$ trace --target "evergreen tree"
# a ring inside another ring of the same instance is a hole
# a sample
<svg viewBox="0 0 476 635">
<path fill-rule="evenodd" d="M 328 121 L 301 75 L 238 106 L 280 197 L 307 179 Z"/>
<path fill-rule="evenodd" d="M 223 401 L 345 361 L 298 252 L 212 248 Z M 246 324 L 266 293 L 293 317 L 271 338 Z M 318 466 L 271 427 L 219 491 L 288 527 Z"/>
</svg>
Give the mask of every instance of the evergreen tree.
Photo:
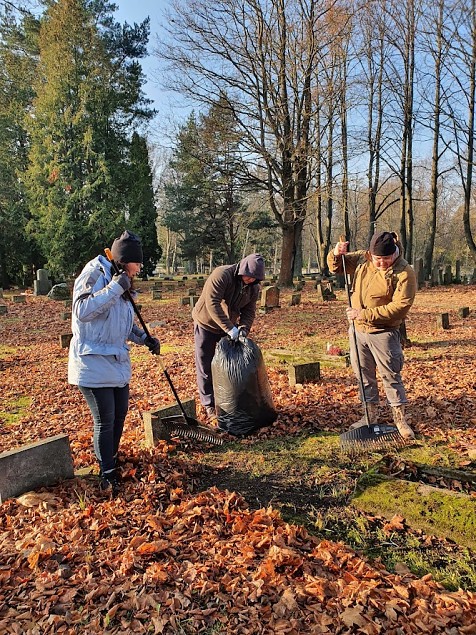
<svg viewBox="0 0 476 635">
<path fill-rule="evenodd" d="M 145 277 L 152 274 L 162 254 L 162 249 L 158 244 L 156 220 L 157 216 L 154 198 L 154 192 L 152 184 L 152 174 L 149 162 L 149 157 L 146 139 L 135 132 L 132 137 L 130 148 L 130 162 L 128 172 L 129 191 L 127 197 L 129 208 L 127 227 L 139 234 L 142 241 L 144 258 L 142 273 Z"/>
<path fill-rule="evenodd" d="M 48 261 L 48 267 L 56 274 L 72 274 L 89 258 L 109 244 L 124 228 L 130 206 L 127 200 L 128 186 L 127 175 L 130 131 L 135 124 L 151 115 L 141 90 L 143 79 L 139 64 L 132 57 L 143 54 L 148 25 L 121 28 L 113 22 L 109 13 L 113 5 L 101 1 L 88 3 L 83 0 L 60 0 L 49 7 L 42 22 L 39 40 L 40 61 L 38 78 L 35 84 L 36 94 L 28 126 L 31 136 L 30 160 L 27 181 L 34 220 L 28 226 Z"/>
<path fill-rule="evenodd" d="M 23 113 L 31 102 L 33 95 L 32 84 L 37 62 L 37 42 L 39 22 L 31 16 L 23 15 L 19 23 L 10 12 L 6 11 L 0 20 L 0 110 L 0 287 L 7 287 L 11 284 L 31 284 L 31 263 L 36 260 L 37 264 L 41 264 L 35 251 L 34 246 L 25 233 L 26 225 L 29 219 L 29 213 L 22 176 L 27 164 L 27 153 L 28 141 L 23 119 Z"/>
</svg>

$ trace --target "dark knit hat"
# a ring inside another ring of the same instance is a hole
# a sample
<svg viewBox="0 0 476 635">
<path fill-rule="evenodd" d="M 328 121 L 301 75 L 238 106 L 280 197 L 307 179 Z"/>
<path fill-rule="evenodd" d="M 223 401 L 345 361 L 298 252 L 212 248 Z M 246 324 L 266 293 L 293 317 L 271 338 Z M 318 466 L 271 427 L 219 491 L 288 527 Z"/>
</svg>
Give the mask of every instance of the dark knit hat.
<svg viewBox="0 0 476 635">
<path fill-rule="evenodd" d="M 262 281 L 265 276 L 265 267 L 264 258 L 259 254 L 254 253 L 242 259 L 239 264 L 238 273 L 239 275 L 244 276 L 255 278 L 256 281 Z"/>
<path fill-rule="evenodd" d="M 377 256 L 389 256 L 394 254 L 397 248 L 396 243 L 397 237 L 395 233 L 387 232 L 383 232 L 375 233 L 372 237 L 370 243 L 369 250 L 372 255 Z"/>
<path fill-rule="evenodd" d="M 127 263 L 143 263 L 143 254 L 141 242 L 138 236 L 126 230 L 121 235 L 121 236 L 115 239 L 112 245 L 111 250 L 113 258 L 116 262 Z"/>
</svg>

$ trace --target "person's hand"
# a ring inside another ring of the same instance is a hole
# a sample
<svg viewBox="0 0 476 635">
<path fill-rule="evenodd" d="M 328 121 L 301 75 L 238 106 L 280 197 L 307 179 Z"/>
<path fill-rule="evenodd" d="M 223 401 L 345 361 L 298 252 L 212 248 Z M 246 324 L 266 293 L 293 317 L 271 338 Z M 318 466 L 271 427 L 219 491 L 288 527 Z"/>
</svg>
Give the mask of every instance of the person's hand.
<svg viewBox="0 0 476 635">
<path fill-rule="evenodd" d="M 333 252 L 335 256 L 338 256 L 347 253 L 349 244 L 349 240 L 344 242 L 338 242 L 335 247 Z"/>
<path fill-rule="evenodd" d="M 118 283 L 123 289 L 125 291 L 129 290 L 131 286 L 131 281 L 128 275 L 124 272 L 123 273 L 117 274 L 113 276 L 112 280 Z"/>
<path fill-rule="evenodd" d="M 230 338 L 231 340 L 235 341 L 238 339 L 239 335 L 239 329 L 235 326 L 227 332 L 227 334 Z"/>
<path fill-rule="evenodd" d="M 160 355 L 160 343 L 159 339 L 151 336 L 149 336 L 144 340 L 144 344 L 149 348 L 150 352 L 154 355 Z"/>
<path fill-rule="evenodd" d="M 247 326 L 243 325 L 239 325 L 238 327 L 239 333 L 239 337 L 243 338 L 247 338 L 249 332 Z"/>
<path fill-rule="evenodd" d="M 361 310 L 352 308 L 351 309 L 350 307 L 346 309 L 346 313 L 348 321 L 351 322 L 355 320 L 360 318 Z"/>
</svg>

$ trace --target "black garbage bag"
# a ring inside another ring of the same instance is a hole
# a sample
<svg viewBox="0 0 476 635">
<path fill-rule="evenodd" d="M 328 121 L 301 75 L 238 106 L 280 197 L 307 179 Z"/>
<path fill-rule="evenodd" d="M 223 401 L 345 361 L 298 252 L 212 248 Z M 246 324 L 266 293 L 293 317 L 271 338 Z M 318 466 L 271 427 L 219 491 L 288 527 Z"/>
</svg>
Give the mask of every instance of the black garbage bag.
<svg viewBox="0 0 476 635">
<path fill-rule="evenodd" d="M 235 436 L 245 436 L 262 427 L 268 426 L 276 420 L 277 414 L 274 409 L 270 387 L 262 354 L 257 344 L 248 338 L 243 338 L 233 341 L 225 337 L 218 343 L 212 363 L 212 373 L 215 404 L 220 428 Z"/>
</svg>

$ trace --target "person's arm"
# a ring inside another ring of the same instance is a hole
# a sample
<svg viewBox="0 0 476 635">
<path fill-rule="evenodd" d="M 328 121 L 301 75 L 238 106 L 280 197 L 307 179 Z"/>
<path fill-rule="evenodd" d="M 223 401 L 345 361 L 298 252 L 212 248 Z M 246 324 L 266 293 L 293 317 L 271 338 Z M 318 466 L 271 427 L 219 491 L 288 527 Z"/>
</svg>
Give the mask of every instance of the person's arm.
<svg viewBox="0 0 476 635">
<path fill-rule="evenodd" d="M 343 274 L 343 270 L 342 255 L 345 255 L 346 270 L 348 274 L 352 275 L 355 271 L 361 259 L 365 257 L 366 251 L 362 250 L 347 253 L 348 242 L 340 242 L 335 245 L 333 250 L 328 253 L 327 258 L 327 264 L 330 272 L 334 274 Z"/>
<path fill-rule="evenodd" d="M 221 304 L 224 298 L 227 287 L 230 283 L 226 272 L 214 270 L 210 275 L 207 281 L 206 289 L 201 292 L 205 294 L 205 306 L 212 320 L 226 333 L 233 329 L 234 325 L 225 312 Z"/>
<path fill-rule="evenodd" d="M 252 294 L 249 302 L 244 306 L 240 310 L 239 325 L 246 329 L 246 334 L 249 333 L 253 325 L 256 313 L 256 305 L 259 292 L 259 285 L 255 285 L 252 290 Z"/>
<path fill-rule="evenodd" d="M 92 321 L 100 315 L 109 310 L 112 305 L 119 300 L 125 289 L 123 285 L 115 279 L 108 282 L 106 275 L 100 268 L 84 270 L 78 277 L 74 285 L 73 302 L 72 311 L 79 320 L 85 322 Z"/>
</svg>

